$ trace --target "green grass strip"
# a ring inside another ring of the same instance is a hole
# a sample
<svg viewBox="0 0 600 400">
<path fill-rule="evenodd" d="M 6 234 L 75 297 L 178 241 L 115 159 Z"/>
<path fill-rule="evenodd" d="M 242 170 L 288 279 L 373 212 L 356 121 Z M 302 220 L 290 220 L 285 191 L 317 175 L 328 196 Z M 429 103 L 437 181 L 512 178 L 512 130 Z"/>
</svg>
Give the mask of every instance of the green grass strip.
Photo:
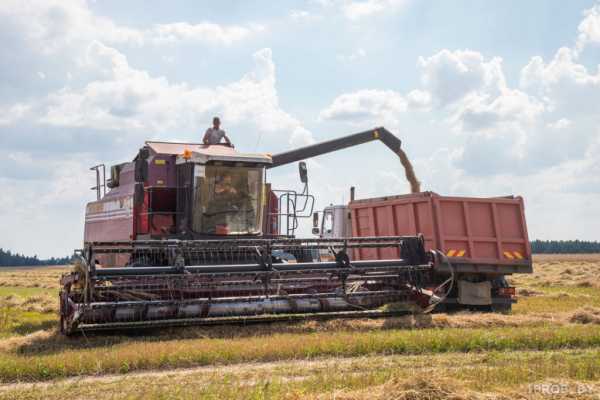
<svg viewBox="0 0 600 400">
<path fill-rule="evenodd" d="M 600 328 L 595 326 L 573 326 L 559 327 L 554 326 L 514 328 L 395 330 L 366 332 L 333 332 L 302 334 L 277 334 L 269 336 L 229 339 L 198 339 L 155 341 L 132 340 L 109 346 L 100 345 L 91 348 L 77 349 L 62 349 L 46 354 L 27 354 L 0 353 L 0 382 L 29 381 L 39 381 L 71 376 L 113 373 L 125 373 L 133 371 L 248 362 L 262 362 L 282 360 L 309 359 L 326 356 L 345 357 L 380 354 L 384 355 L 517 350 L 546 350 L 600 347 Z M 72 340 L 85 340 L 83 337 Z"/>
</svg>

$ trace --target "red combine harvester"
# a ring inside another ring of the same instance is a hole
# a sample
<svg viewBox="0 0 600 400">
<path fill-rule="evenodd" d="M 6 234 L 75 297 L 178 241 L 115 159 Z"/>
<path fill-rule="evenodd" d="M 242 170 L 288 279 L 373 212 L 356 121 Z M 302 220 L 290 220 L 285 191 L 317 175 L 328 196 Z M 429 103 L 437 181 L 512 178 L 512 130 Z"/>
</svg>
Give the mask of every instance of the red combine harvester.
<svg viewBox="0 0 600 400">
<path fill-rule="evenodd" d="M 305 162 L 299 164 L 302 192 L 272 189 L 265 176 L 269 169 L 379 139 L 396 154 L 401 154 L 400 140 L 382 127 L 271 156 L 266 154 L 243 154 L 228 146 L 187 143 L 146 142 L 132 161 L 110 167 L 110 179 L 104 179 L 104 165 L 95 166 L 97 200 L 86 206 L 84 243 L 75 271 L 63 276 L 60 297 L 61 332 L 69 335 L 75 331 L 301 319 L 305 318 L 376 317 L 395 315 L 399 307 L 381 307 L 391 304 L 417 303 L 428 311 L 437 305 L 488 306 L 505 309 L 513 302 L 514 288 L 507 287 L 504 275 L 532 271 L 521 198 L 452 199 L 426 193 L 352 202 L 347 206 L 327 207 L 320 230 L 317 213 L 313 213 L 314 198 L 309 192 Z M 300 219 L 313 217 L 318 238 L 295 238 Z"/>
</svg>

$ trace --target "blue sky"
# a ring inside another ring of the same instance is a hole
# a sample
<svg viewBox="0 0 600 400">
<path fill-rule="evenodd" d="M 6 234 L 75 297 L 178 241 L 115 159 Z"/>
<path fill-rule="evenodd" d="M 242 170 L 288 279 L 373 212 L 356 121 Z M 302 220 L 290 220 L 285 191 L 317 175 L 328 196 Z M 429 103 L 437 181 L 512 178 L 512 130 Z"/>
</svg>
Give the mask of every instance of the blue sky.
<svg viewBox="0 0 600 400">
<path fill-rule="evenodd" d="M 240 150 L 275 152 L 382 125 L 401 138 L 425 190 L 454 195 L 487 196 L 514 194 L 524 196 L 531 238 L 600 240 L 600 1 L 502 1 L 328 0 L 264 2 L 132 1 L 5 1 L 0 3 L 0 161 L 0 247 L 42 256 L 63 255 L 81 245 L 84 204 L 93 198 L 93 177 L 87 167 L 100 162 L 112 163 L 130 159 L 145 139 L 198 141 L 213 115 L 221 115 L 225 128 Z M 319 206 L 347 201 L 349 186 L 356 186 L 359 197 L 404 193 L 409 189 L 397 159 L 383 146 L 376 143 L 309 161 L 309 177 Z M 270 178 L 278 188 L 299 188 L 295 165 L 271 171 Z"/>
</svg>

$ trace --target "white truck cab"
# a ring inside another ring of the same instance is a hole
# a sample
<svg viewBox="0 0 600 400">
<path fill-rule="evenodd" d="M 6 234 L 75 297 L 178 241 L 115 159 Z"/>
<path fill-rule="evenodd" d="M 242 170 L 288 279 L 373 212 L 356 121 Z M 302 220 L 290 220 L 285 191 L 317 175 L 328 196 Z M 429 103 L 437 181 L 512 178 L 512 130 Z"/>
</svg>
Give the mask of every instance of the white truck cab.
<svg viewBox="0 0 600 400">
<path fill-rule="evenodd" d="M 312 233 L 319 236 L 321 238 L 332 238 L 349 237 L 353 236 L 352 231 L 351 215 L 348 205 L 336 205 L 330 204 L 320 213 L 316 211 L 313 215 L 313 226 Z M 353 201 L 355 197 L 355 187 L 350 187 L 350 200 Z"/>
<path fill-rule="evenodd" d="M 319 225 L 319 213 L 314 213 L 313 220 L 313 234 L 319 235 L 320 238 L 336 238 L 352 236 L 350 215 L 347 205 L 334 205 L 332 204 L 324 208 L 321 220 Z"/>
<path fill-rule="evenodd" d="M 349 210 L 346 205 L 335 205 L 331 204 L 323 209 L 322 213 L 316 212 L 313 215 L 313 226 L 312 233 L 319 236 L 319 238 L 329 239 L 334 238 L 347 237 L 352 236 L 352 230 Z M 319 256 L 322 261 L 332 261 L 334 258 L 330 251 L 326 249 L 321 249 L 319 252 Z"/>
</svg>

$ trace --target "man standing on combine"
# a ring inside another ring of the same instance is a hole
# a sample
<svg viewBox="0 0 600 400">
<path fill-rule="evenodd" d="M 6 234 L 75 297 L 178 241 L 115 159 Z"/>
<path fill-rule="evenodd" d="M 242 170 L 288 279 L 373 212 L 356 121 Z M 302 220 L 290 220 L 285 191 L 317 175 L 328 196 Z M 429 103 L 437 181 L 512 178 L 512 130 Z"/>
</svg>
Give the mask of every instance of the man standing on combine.
<svg viewBox="0 0 600 400">
<path fill-rule="evenodd" d="M 206 145 L 213 145 L 220 144 L 222 138 L 224 139 L 226 144 L 231 145 L 229 146 L 234 147 L 230 140 L 226 134 L 225 131 L 220 129 L 220 121 L 219 117 L 213 117 L 213 127 L 207 129 L 203 138 L 203 143 Z"/>
</svg>

